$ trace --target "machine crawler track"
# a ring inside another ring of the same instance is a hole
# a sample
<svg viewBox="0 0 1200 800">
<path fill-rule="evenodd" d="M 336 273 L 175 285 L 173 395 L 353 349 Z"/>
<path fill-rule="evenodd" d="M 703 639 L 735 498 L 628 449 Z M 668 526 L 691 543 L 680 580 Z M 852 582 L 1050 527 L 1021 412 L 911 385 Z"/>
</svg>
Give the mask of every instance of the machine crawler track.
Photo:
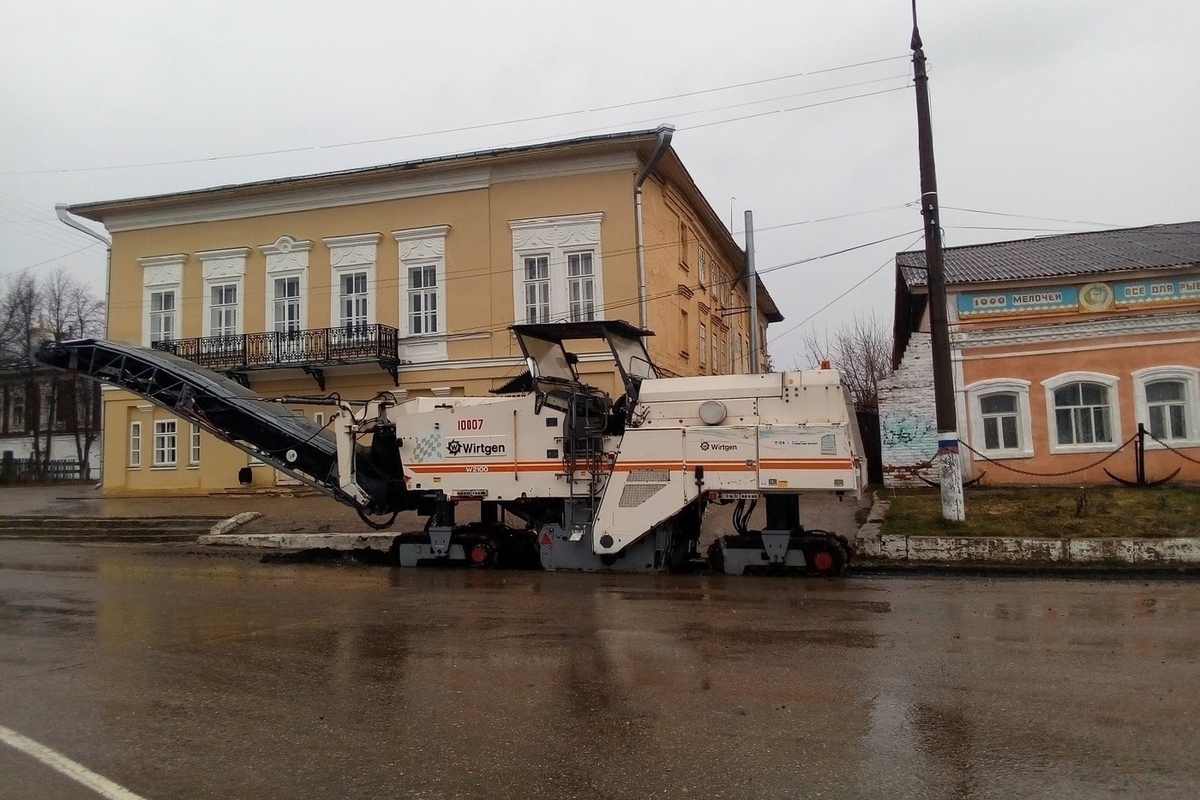
<svg viewBox="0 0 1200 800">
<path fill-rule="evenodd" d="M 853 559 L 853 548 L 846 538 L 838 534 L 821 530 L 810 530 L 791 534 L 787 552 L 783 561 L 772 561 L 764 548 L 761 532 L 757 531 L 721 537 L 712 543 L 707 554 L 710 567 L 715 571 L 727 574 L 791 574 L 816 575 L 830 577 L 840 575 Z"/>
</svg>

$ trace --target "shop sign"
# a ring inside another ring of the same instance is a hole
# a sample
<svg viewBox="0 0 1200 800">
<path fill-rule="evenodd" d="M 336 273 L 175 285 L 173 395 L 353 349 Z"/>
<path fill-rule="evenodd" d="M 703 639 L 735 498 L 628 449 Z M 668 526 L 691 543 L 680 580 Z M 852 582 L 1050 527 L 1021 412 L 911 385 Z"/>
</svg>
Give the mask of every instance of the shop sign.
<svg viewBox="0 0 1200 800">
<path fill-rule="evenodd" d="M 1200 301 L 1200 273 L 1176 278 L 1166 279 L 1162 278 L 1146 280 L 1119 282 L 1115 284 L 1115 301 L 1118 306 L 1133 306 L 1163 303 L 1177 303 L 1191 301 Z"/>
<path fill-rule="evenodd" d="M 1079 305 L 1079 295 L 1077 287 L 1052 287 L 1015 291 L 961 294 L 957 298 L 959 317 L 966 317 L 1007 314 L 1076 311 Z"/>
</svg>

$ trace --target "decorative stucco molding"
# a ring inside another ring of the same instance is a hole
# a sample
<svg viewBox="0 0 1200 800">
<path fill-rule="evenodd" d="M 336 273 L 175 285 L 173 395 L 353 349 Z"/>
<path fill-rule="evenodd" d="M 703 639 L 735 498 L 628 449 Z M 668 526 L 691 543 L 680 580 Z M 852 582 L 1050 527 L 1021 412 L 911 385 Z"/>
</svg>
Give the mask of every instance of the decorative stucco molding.
<svg viewBox="0 0 1200 800">
<path fill-rule="evenodd" d="M 153 286 L 174 285 L 181 283 L 182 277 L 182 268 L 188 257 L 185 253 L 138 258 L 138 264 L 143 267 L 143 285 L 147 287 Z"/>
<path fill-rule="evenodd" d="M 332 267 L 339 269 L 361 265 L 367 266 L 376 264 L 377 246 L 383 235 L 379 233 L 364 234 L 323 238 L 323 243 L 330 249 L 330 263 Z"/>
<path fill-rule="evenodd" d="M 246 266 L 246 259 L 251 251 L 249 247 L 237 247 L 217 250 L 199 252 L 195 253 L 201 262 L 203 278 L 207 281 L 212 280 L 239 278 L 245 276 Z"/>
<path fill-rule="evenodd" d="M 1191 332 L 1200 331 L 1200 313 L 1187 312 L 1176 314 L 1160 314 L 1152 316 L 1122 317 L 1113 317 L 1097 320 L 1061 323 L 1050 325 L 996 328 L 979 330 L 957 331 L 951 334 L 952 346 L 961 349 L 976 347 L 991 347 L 1050 342 L 1074 341 L 1087 339 L 1176 332 Z"/>
<path fill-rule="evenodd" d="M 513 233 L 513 245 L 515 250 L 520 251 L 533 249 L 598 246 L 600 242 L 600 228 L 603 217 L 603 211 L 585 214 L 509 221 L 509 225 Z"/>
<path fill-rule="evenodd" d="M 391 233 L 397 242 L 399 250 L 399 257 L 402 262 L 445 258 L 445 240 L 450 228 L 448 224 L 414 229 L 398 230 Z"/>
<path fill-rule="evenodd" d="M 295 271 L 307 269 L 309 265 L 309 254 L 313 245 L 311 240 L 299 241 L 285 235 L 280 237 L 273 244 L 260 246 L 260 250 L 266 257 L 267 273 Z"/>
</svg>

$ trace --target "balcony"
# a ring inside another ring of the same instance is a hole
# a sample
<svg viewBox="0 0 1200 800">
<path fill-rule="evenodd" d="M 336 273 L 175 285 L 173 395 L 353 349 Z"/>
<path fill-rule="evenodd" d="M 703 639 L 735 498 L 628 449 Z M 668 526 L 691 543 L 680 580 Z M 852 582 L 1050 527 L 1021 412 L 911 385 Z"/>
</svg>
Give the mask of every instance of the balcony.
<svg viewBox="0 0 1200 800">
<path fill-rule="evenodd" d="M 324 370 L 328 367 L 376 363 L 392 377 L 394 385 L 398 386 L 398 368 L 402 361 L 398 356 L 399 333 L 396 328 L 383 325 L 360 326 L 242 334 L 234 336 L 215 336 L 157 342 L 153 347 L 225 374 L 248 386 L 248 374 L 252 371 L 287 369 L 301 369 L 315 379 L 323 392 L 325 388 Z"/>
</svg>

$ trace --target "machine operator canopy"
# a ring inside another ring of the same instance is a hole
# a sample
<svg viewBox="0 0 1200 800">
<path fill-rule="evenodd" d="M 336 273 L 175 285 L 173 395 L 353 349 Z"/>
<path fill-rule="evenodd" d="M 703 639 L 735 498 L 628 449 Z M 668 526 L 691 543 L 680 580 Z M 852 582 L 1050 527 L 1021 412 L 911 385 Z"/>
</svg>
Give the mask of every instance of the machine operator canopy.
<svg viewBox="0 0 1200 800">
<path fill-rule="evenodd" d="M 524 354 L 533 379 L 578 383 L 579 379 L 575 366 L 579 357 L 564 343 L 585 340 L 600 340 L 606 343 L 620 371 L 627 392 L 635 396 L 642 379 L 658 377 L 645 346 L 644 339 L 655 334 L 621 320 L 603 321 L 602 320 L 562 323 L 522 324 L 511 326 Z"/>
</svg>

